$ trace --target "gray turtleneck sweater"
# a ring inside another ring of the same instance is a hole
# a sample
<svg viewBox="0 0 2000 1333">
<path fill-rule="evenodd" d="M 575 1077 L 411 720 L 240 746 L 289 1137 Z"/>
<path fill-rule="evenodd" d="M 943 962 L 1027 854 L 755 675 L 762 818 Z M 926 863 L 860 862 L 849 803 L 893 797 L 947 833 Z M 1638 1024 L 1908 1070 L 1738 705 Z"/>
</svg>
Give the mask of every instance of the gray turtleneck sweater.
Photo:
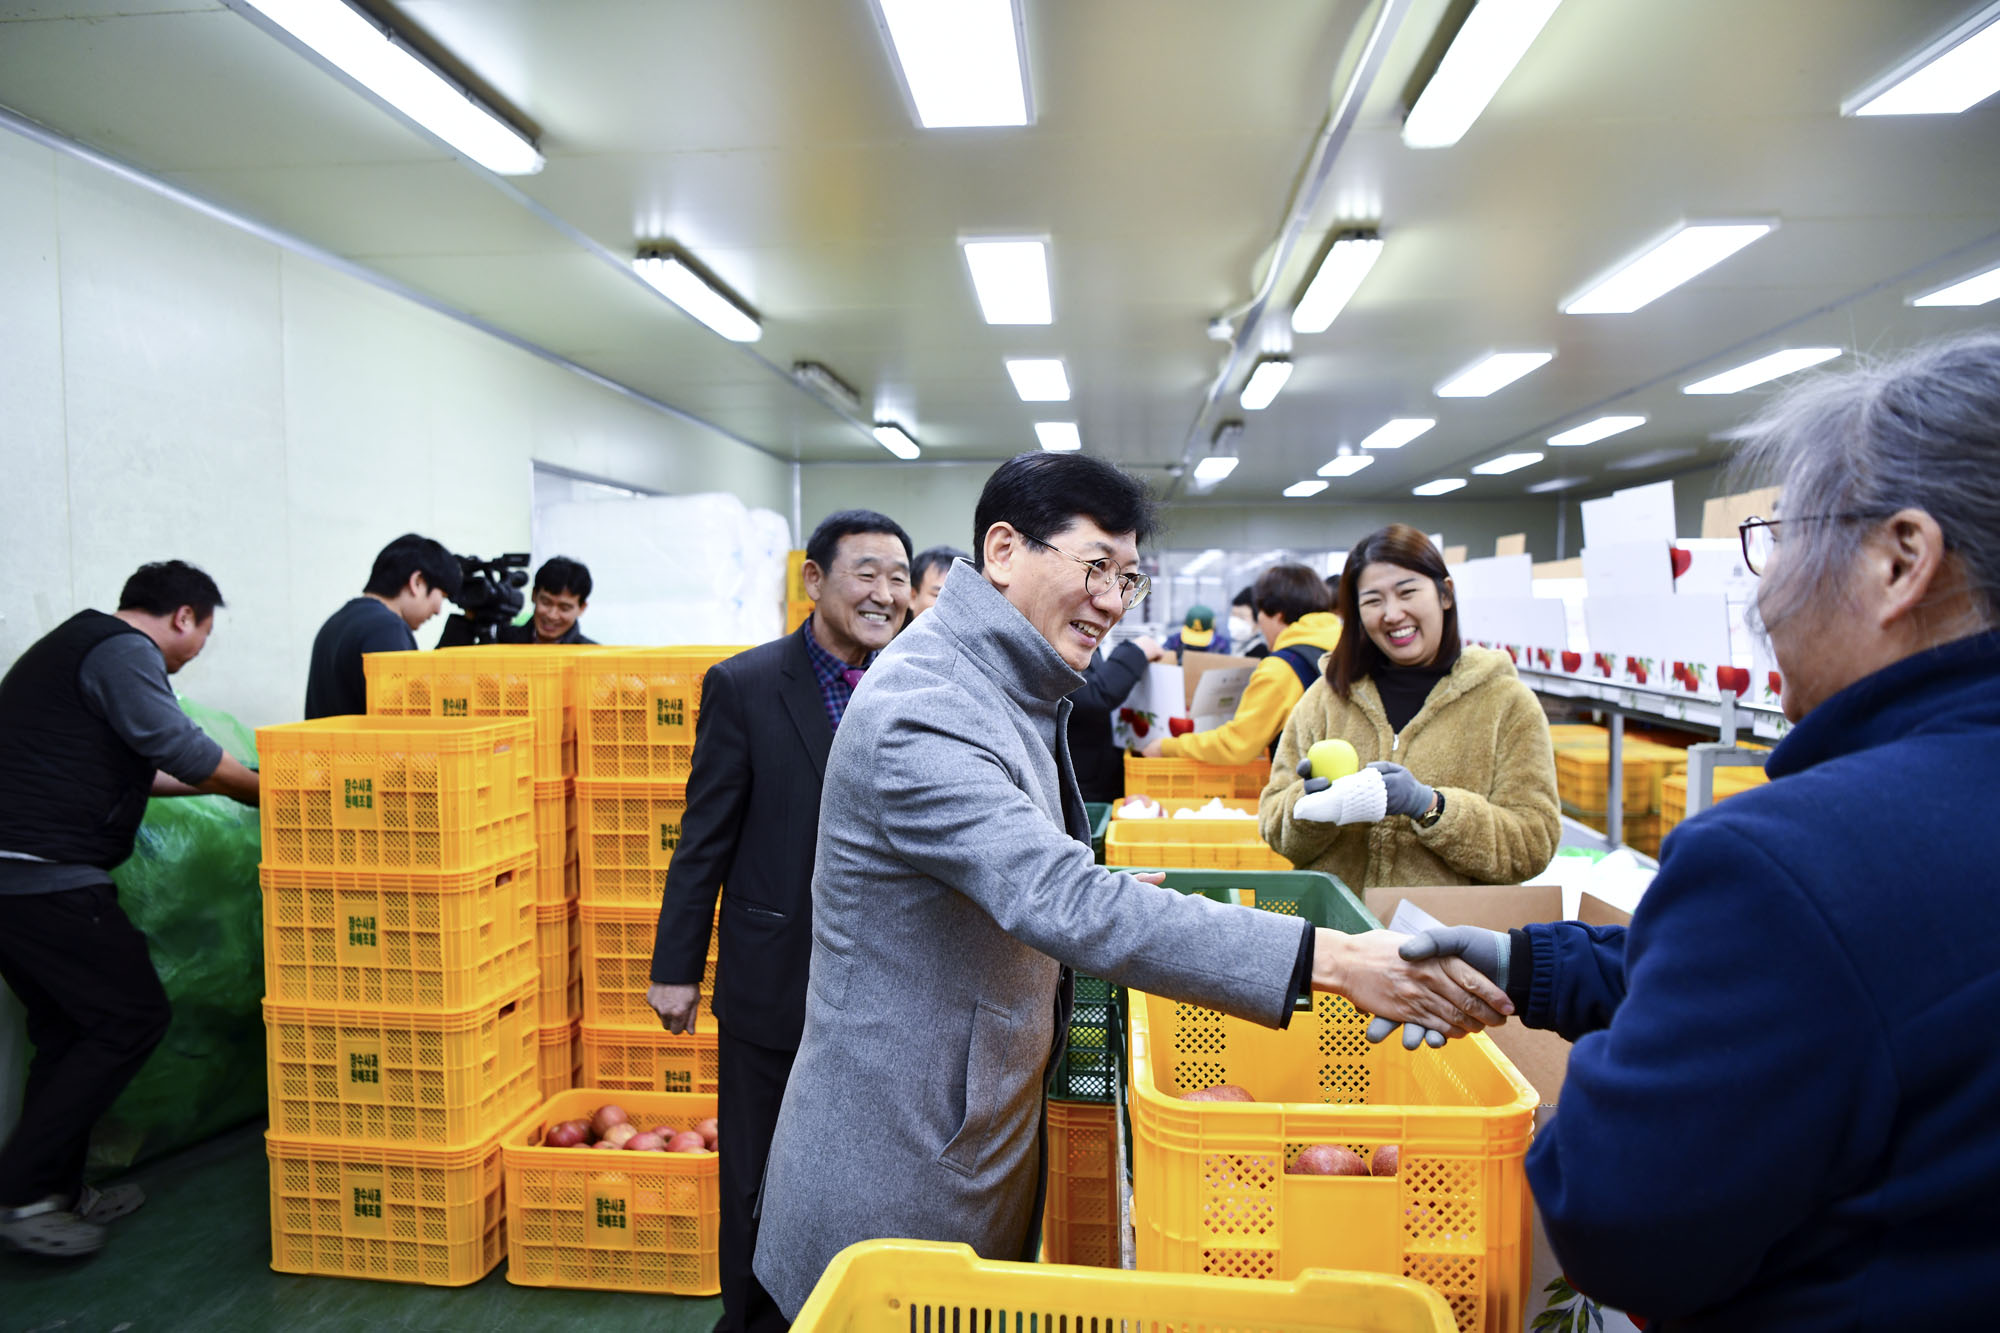
<svg viewBox="0 0 2000 1333">
<path fill-rule="evenodd" d="M 1288 1019 L 1312 929 L 1299 920 L 1182 895 L 1096 866 L 1065 740 L 1068 698 L 1082 679 L 994 585 L 962 561 L 952 567 L 937 605 L 883 652 L 856 692 L 834 741 L 825 781 L 813 891 L 814 937 L 804 1035 L 785 1096 L 765 1179 L 755 1272 L 788 1318 L 794 1318 L 827 1264 L 850 1242 L 888 1236 L 966 1242 L 988 1259 L 1030 1259 L 1041 1207 L 1043 1086 L 1068 1026 L 1071 969 L 1278 1027 Z"/>
</svg>

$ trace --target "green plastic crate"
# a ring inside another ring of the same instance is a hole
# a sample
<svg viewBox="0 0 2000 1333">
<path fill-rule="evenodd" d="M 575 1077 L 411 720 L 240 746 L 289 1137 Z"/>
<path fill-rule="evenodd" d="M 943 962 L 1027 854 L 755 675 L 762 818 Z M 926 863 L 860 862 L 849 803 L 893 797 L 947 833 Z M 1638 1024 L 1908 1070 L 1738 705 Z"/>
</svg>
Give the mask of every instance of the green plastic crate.
<svg viewBox="0 0 2000 1333">
<path fill-rule="evenodd" d="M 1091 830 L 1091 840 L 1096 859 L 1100 865 L 1105 858 L 1105 838 L 1110 819 L 1111 803 L 1085 803 L 1086 814 Z"/>
<path fill-rule="evenodd" d="M 1098 978 L 1077 974 L 1074 979 L 1075 995 L 1068 1044 L 1062 1061 L 1051 1078 L 1047 1094 L 1052 1100 L 1106 1104 L 1113 1102 L 1115 1081 L 1123 1077 L 1124 1013 L 1122 1003 L 1122 988 Z"/>
</svg>

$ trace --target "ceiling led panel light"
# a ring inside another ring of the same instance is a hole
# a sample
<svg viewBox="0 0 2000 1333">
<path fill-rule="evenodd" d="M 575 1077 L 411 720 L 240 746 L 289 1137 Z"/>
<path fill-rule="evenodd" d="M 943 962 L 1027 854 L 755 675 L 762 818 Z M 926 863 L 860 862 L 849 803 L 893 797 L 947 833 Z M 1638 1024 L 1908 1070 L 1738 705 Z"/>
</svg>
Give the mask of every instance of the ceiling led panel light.
<svg viewBox="0 0 2000 1333">
<path fill-rule="evenodd" d="M 900 425 L 885 422 L 876 424 L 873 428 L 873 433 L 877 441 L 894 456 L 905 461 L 916 459 L 920 454 L 920 447 Z"/>
<path fill-rule="evenodd" d="M 1081 446 L 1079 429 L 1076 423 L 1064 421 L 1037 422 L 1034 428 L 1041 448 L 1045 451 L 1056 452 L 1071 452 L 1080 450 Z"/>
<path fill-rule="evenodd" d="M 1500 352 L 1488 355 L 1437 386 L 1435 392 L 1438 397 L 1452 398 L 1489 396 L 1552 360 L 1554 352 Z"/>
<path fill-rule="evenodd" d="M 246 0 L 257 11 L 408 118 L 487 169 L 502 175 L 526 175 L 541 171 L 545 159 L 524 135 L 342 0 Z"/>
<path fill-rule="evenodd" d="M 1365 450 L 1393 449 L 1402 447 L 1432 429 L 1436 423 L 1434 418 L 1393 418 L 1361 441 L 1361 448 Z"/>
<path fill-rule="evenodd" d="M 922 128 L 932 129 L 991 126 L 1022 126 L 1029 123 L 1029 100 L 1022 66 L 1018 17 L 1011 0 L 876 0 L 892 51 Z"/>
<path fill-rule="evenodd" d="M 1431 497 L 1444 495 L 1465 487 L 1469 483 L 1463 478 L 1441 478 L 1418 486 L 1412 489 L 1411 494 L 1422 497 Z"/>
<path fill-rule="evenodd" d="M 1404 143 L 1411 148 L 1443 148 L 1455 144 L 1479 117 L 1556 9 L 1559 0 L 1479 0 L 1452 41 L 1445 56 L 1407 116 L 1402 133 Z"/>
<path fill-rule="evenodd" d="M 1782 350 L 1705 379 L 1683 386 L 1682 393 L 1693 395 L 1710 395 L 1733 394 L 1837 357 L 1842 354 L 1842 349 L 1835 347 L 1808 347 Z"/>
<path fill-rule="evenodd" d="M 1024 401 L 1067 401 L 1070 397 L 1070 387 L 1063 362 L 1059 359 L 1008 359 L 1005 364 L 1019 397 Z"/>
<path fill-rule="evenodd" d="M 1273 401 L 1290 377 L 1293 367 L 1291 361 L 1283 359 L 1264 359 L 1257 363 L 1240 395 L 1239 401 L 1244 410 L 1255 411 L 1264 409 Z"/>
<path fill-rule="evenodd" d="M 2000 267 L 1996 267 L 1913 299 L 1910 304 L 1921 307 L 1970 307 L 1982 305 L 2000 298 Z"/>
<path fill-rule="evenodd" d="M 1604 416 L 1547 438 L 1548 445 L 1561 448 L 1584 446 L 1643 425 L 1646 421 L 1645 416 L 1628 415 L 1624 416 Z"/>
<path fill-rule="evenodd" d="M 1345 477 L 1355 475 L 1369 466 L 1375 461 L 1374 456 L 1364 453 L 1337 456 L 1317 470 L 1321 477 Z"/>
<path fill-rule="evenodd" d="M 1297 333 L 1317 333 L 1325 331 L 1348 303 L 1379 257 L 1385 243 L 1377 236 L 1366 231 L 1344 234 L 1331 246 L 1293 311 L 1292 326 Z"/>
<path fill-rule="evenodd" d="M 1953 114 L 1966 110 L 2000 90 L 2000 4 L 1990 5 L 1912 59 L 1844 104 L 1842 114 L 1858 116 L 1930 114 Z"/>
<path fill-rule="evenodd" d="M 1053 322 L 1045 244 L 1037 240 L 1021 241 L 966 241 L 962 245 L 985 322 L 997 325 L 1045 325 Z"/>
<path fill-rule="evenodd" d="M 1740 223 L 1692 224 L 1683 226 L 1561 306 L 1564 314 L 1621 314 L 1636 311 L 1776 229 L 1772 221 Z"/>
<path fill-rule="evenodd" d="M 1328 488 L 1329 482 L 1322 480 L 1303 480 L 1285 488 L 1282 493 L 1285 498 L 1308 498 L 1319 494 Z"/>
<path fill-rule="evenodd" d="M 1504 475 L 1541 462 L 1545 455 L 1540 452 L 1510 453 L 1474 466 L 1472 470 L 1476 475 Z"/>
</svg>

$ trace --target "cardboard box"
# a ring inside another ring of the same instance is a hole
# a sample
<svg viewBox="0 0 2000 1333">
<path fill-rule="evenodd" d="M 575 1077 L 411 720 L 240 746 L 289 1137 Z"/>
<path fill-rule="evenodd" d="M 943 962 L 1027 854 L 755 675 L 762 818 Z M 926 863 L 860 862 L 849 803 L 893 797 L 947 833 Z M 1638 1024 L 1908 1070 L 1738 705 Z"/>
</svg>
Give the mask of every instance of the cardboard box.
<svg viewBox="0 0 2000 1333">
<path fill-rule="evenodd" d="M 1537 886 L 1450 886 L 1367 889 L 1363 895 L 1365 906 L 1384 923 L 1393 918 L 1398 904 L 1406 900 L 1447 925 L 1471 925 L 1502 931 L 1535 923 L 1565 919 L 1561 887 Z M 1541 1096 L 1535 1124 L 1538 1134 L 1556 1112 L 1570 1054 L 1570 1043 L 1554 1033 L 1511 1022 L 1487 1034 Z M 1533 1224 L 1534 1275 L 1529 1304 L 1530 1319 L 1544 1307 L 1543 1287 L 1560 1273 L 1537 1212 Z M 1584 892 L 1574 919 L 1593 925 L 1629 925 L 1630 914 Z"/>
</svg>

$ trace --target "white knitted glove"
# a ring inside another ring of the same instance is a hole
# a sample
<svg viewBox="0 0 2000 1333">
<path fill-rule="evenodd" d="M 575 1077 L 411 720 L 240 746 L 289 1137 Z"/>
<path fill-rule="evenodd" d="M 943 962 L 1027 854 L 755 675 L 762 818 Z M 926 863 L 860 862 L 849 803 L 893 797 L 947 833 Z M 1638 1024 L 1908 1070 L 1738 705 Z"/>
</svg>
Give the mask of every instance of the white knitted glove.
<svg viewBox="0 0 2000 1333">
<path fill-rule="evenodd" d="M 1299 797 L 1292 811 L 1294 819 L 1342 825 L 1377 822 L 1385 817 L 1387 809 L 1386 787 L 1380 771 L 1364 767 L 1359 771 Z"/>
</svg>

